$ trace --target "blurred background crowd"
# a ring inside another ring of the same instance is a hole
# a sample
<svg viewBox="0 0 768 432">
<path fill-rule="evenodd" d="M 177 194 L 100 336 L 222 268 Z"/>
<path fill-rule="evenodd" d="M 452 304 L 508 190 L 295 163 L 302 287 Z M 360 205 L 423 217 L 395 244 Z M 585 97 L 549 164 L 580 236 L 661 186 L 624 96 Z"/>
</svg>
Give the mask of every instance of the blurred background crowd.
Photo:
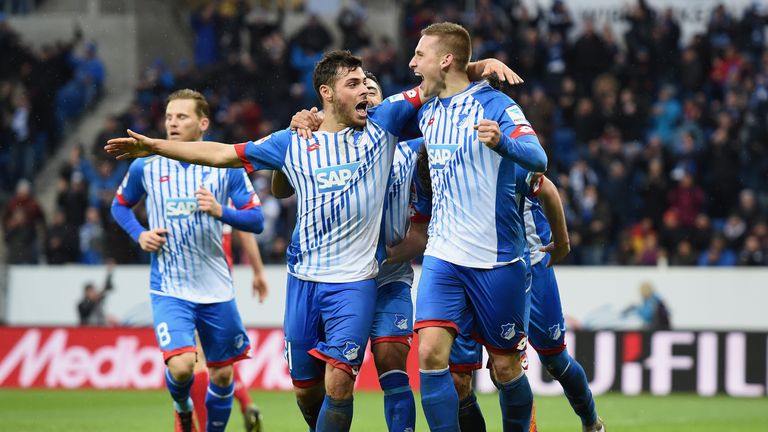
<svg viewBox="0 0 768 432">
<path fill-rule="evenodd" d="M 286 126 L 295 111 L 317 105 L 311 82 L 313 65 L 329 47 L 344 47 L 363 57 L 365 67 L 377 75 L 387 95 L 416 84 L 407 64 L 424 26 L 434 22 L 453 21 L 465 25 L 473 38 L 473 59 L 496 57 L 523 76 L 525 85 L 505 90 L 521 105 L 549 156 L 548 176 L 559 187 L 568 222 L 572 251 L 566 263 L 580 265 L 750 266 L 768 264 L 768 55 L 765 38 L 768 10 L 756 3 L 736 15 L 720 5 L 710 11 L 705 32 L 683 41 L 680 24 L 671 10 L 656 10 L 642 1 L 633 0 L 624 11 L 628 31 L 615 35 L 612 27 L 574 16 L 563 1 L 553 1 L 551 7 L 530 8 L 518 0 L 480 0 L 471 2 L 426 0 L 403 2 L 399 50 L 389 37 L 374 38 L 367 29 L 367 9 L 353 4 L 342 9 L 335 22 L 340 40 L 319 19 L 309 14 L 299 32 L 284 34 L 282 12 L 266 12 L 244 0 L 191 2 L 187 21 L 193 36 L 193 58 L 173 64 L 159 57 L 142 72 L 131 107 L 108 118 L 97 138 L 72 151 L 55 185 L 32 185 L 31 180 L 57 146 L 69 122 L 76 122 L 97 102 L 107 72 L 100 62 L 97 45 L 84 40 L 76 28 L 71 39 L 37 49 L 29 49 L 0 14 L 0 207 L 9 263 L 140 263 L 148 260 L 110 218 L 109 205 L 128 165 L 108 159 L 101 149 L 107 139 L 123 135 L 126 128 L 152 136 L 163 136 L 164 98 L 175 89 L 188 87 L 203 91 L 211 105 L 212 127 L 206 139 L 232 143 L 254 140 Z M 296 203 L 291 199 L 277 200 L 269 194 L 269 173 L 258 173 L 252 178 L 263 205 L 266 229 L 257 237 L 266 263 L 281 263 L 295 222 Z M 44 187 L 57 188 L 56 211 L 45 215 L 32 190 Z"/>
</svg>

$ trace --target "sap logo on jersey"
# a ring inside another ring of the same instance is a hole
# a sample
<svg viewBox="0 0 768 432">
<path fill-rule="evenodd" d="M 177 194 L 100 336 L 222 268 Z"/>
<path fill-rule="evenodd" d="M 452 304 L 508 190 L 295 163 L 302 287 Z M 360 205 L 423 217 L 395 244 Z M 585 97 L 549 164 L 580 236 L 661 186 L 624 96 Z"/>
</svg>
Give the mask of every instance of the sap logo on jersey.
<svg viewBox="0 0 768 432">
<path fill-rule="evenodd" d="M 176 219 L 187 218 L 193 214 L 198 208 L 197 200 L 194 198 L 170 198 L 165 200 L 165 217 L 168 219 Z"/>
<path fill-rule="evenodd" d="M 459 147 L 459 144 L 427 144 L 427 149 L 430 166 L 436 169 L 443 169 L 445 166 Z"/>
<path fill-rule="evenodd" d="M 361 162 L 351 163 L 315 169 L 314 174 L 318 186 L 318 190 L 323 193 L 338 191 L 344 189 L 352 176 L 359 166 Z"/>
</svg>

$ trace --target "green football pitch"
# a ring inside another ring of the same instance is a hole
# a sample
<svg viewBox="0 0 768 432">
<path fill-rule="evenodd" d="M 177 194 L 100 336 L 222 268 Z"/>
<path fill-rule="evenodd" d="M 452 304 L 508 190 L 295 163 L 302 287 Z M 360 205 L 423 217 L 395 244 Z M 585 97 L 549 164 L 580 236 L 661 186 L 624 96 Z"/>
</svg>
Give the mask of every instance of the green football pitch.
<svg viewBox="0 0 768 432">
<path fill-rule="evenodd" d="M 172 431 L 171 405 L 166 393 L 159 391 L 107 391 L 85 390 L 70 391 L 42 390 L 0 390 L 0 430 L 33 432 L 40 431 Z M 768 399 L 741 399 L 722 396 L 705 398 L 689 395 L 654 397 L 645 395 L 633 397 L 610 394 L 596 398 L 599 411 L 610 431 L 668 431 L 673 432 L 768 431 Z M 265 431 L 270 432 L 307 431 L 290 392 L 252 392 L 253 399 L 263 411 Z M 537 397 L 536 401 L 539 430 L 545 432 L 580 431 L 580 423 L 563 397 Z M 368 432 L 386 431 L 383 415 L 382 394 L 373 392 L 362 392 L 355 395 L 355 413 L 352 430 Z M 496 395 L 481 395 L 480 400 L 490 431 L 501 431 L 498 403 Z M 243 431 L 243 424 L 239 411 L 233 411 L 227 431 Z M 417 430 L 427 431 L 426 424 L 417 402 Z"/>
</svg>

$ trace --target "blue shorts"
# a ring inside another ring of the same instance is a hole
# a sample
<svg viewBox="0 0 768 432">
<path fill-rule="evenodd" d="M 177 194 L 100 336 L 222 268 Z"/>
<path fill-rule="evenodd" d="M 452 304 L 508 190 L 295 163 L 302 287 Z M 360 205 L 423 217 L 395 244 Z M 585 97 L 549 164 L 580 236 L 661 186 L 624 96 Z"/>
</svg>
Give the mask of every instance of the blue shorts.
<svg viewBox="0 0 768 432">
<path fill-rule="evenodd" d="M 528 320 L 530 301 L 530 275 L 527 265 L 523 259 L 501 267 L 490 269 L 478 269 L 461 266 L 430 256 L 425 256 L 416 299 L 416 330 L 426 327 L 444 327 L 453 328 L 457 334 L 470 334 L 492 353 L 507 353 L 524 351 L 527 343 L 526 331 Z"/>
<path fill-rule="evenodd" d="M 398 342 L 410 346 L 412 337 L 413 327 L 412 323 L 413 315 L 413 304 L 411 294 L 411 285 L 400 281 L 387 284 L 378 288 L 373 324 L 370 335 L 372 345 L 384 342 Z"/>
<path fill-rule="evenodd" d="M 560 354 L 565 348 L 565 334 L 566 328 L 562 310 L 557 281 L 555 275 L 554 269 L 545 267 L 551 258 L 548 253 L 543 260 L 532 266 L 532 289 L 530 315 L 528 334 L 530 343 L 539 354 L 548 355 Z"/>
<path fill-rule="evenodd" d="M 457 334 L 451 349 L 449 361 L 449 367 L 451 372 L 469 373 L 482 367 L 482 357 L 483 359 L 482 345 L 468 335 L 463 335 Z"/>
<path fill-rule="evenodd" d="M 372 325 L 376 299 L 376 284 L 374 279 L 347 283 L 321 283 L 301 280 L 289 274 L 287 281 L 286 304 L 284 322 L 285 344 L 285 354 L 294 385 L 298 387 L 310 387 L 323 379 L 325 369 L 320 360 L 345 371 L 355 378 L 362 363 Z"/>
<path fill-rule="evenodd" d="M 165 361 L 174 356 L 187 352 L 196 352 L 195 330 L 197 330 L 206 359 L 208 367 L 221 367 L 249 357 L 250 347 L 249 339 L 246 333 L 234 299 L 224 302 L 204 304 L 192 302 L 174 297 L 150 294 L 153 314 L 153 320 L 156 337 Z"/>
</svg>

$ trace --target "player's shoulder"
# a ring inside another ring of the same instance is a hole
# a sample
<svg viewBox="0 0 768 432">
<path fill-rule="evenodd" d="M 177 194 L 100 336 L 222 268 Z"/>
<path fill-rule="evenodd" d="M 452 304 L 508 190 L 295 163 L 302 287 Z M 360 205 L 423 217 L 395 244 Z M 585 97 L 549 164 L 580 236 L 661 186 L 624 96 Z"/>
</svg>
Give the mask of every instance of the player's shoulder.
<svg viewBox="0 0 768 432">
<path fill-rule="evenodd" d="M 416 153 L 418 153 L 420 149 L 424 142 L 424 138 L 422 137 L 419 137 L 415 138 L 400 142 L 400 145 Z"/>
<path fill-rule="evenodd" d="M 476 84 L 477 87 L 471 96 L 481 104 L 486 110 L 490 108 L 499 108 L 504 109 L 511 105 L 516 104 L 513 99 L 503 92 L 493 88 L 487 81 L 483 81 Z"/>
<path fill-rule="evenodd" d="M 257 140 L 249 141 L 255 145 L 259 145 L 269 141 L 269 142 L 280 143 L 290 142 L 293 136 L 297 134 L 297 132 L 292 130 L 290 128 L 284 129 L 273 132 Z"/>
<path fill-rule="evenodd" d="M 148 167 L 149 167 L 153 164 L 158 163 L 164 158 L 159 155 L 152 155 L 145 157 L 137 158 L 132 161 L 128 169 L 132 172 L 136 172 L 141 171 Z"/>
</svg>

